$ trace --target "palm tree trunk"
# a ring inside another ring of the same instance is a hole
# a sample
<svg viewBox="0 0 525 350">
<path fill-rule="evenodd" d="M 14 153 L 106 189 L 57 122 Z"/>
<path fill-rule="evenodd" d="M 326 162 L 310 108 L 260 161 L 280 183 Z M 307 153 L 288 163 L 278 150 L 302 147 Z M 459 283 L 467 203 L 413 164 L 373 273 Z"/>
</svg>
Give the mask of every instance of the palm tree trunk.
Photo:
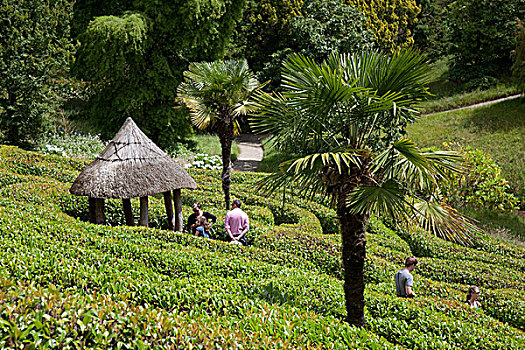
<svg viewBox="0 0 525 350">
<path fill-rule="evenodd" d="M 217 124 L 218 130 L 218 134 L 220 141 L 221 145 L 222 165 L 222 173 L 221 177 L 222 183 L 222 188 L 224 193 L 225 203 L 226 209 L 230 209 L 230 196 L 231 174 L 231 167 L 230 163 L 231 157 L 231 150 L 233 139 L 233 124 L 230 117 L 222 118 L 221 122 Z"/>
<path fill-rule="evenodd" d="M 365 288 L 364 277 L 364 267 L 366 252 L 366 247 L 365 230 L 368 219 L 367 215 L 355 215 L 350 213 L 346 207 L 346 193 L 340 193 L 337 199 L 337 212 L 341 228 L 342 242 L 342 256 L 344 271 L 344 291 L 347 314 L 347 322 L 358 327 L 363 327 L 365 323 L 364 316 L 364 292 Z"/>
</svg>

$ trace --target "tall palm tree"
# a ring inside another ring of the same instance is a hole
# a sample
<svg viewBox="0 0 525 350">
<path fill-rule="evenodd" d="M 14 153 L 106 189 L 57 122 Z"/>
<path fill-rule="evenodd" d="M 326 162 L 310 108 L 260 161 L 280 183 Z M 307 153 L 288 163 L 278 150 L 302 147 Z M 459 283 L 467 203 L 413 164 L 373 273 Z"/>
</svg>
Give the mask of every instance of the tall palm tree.
<svg viewBox="0 0 525 350">
<path fill-rule="evenodd" d="M 178 86 L 178 97 L 190 110 L 193 124 L 200 129 L 214 128 L 220 140 L 222 157 L 222 186 L 225 198 L 226 209 L 230 208 L 231 161 L 231 148 L 234 135 L 240 130 L 237 117 L 249 113 L 252 105 L 249 101 L 250 96 L 261 86 L 250 70 L 245 60 L 228 60 L 222 61 L 191 63 L 184 75 L 184 81 Z"/>
<path fill-rule="evenodd" d="M 276 146 L 297 157 L 280 165 L 279 170 L 269 176 L 260 185 L 269 193 L 286 185 L 308 194 L 320 193 L 330 197 L 336 208 L 342 237 L 342 257 L 344 269 L 344 290 L 348 323 L 360 326 L 364 326 L 364 266 L 366 251 L 365 231 L 370 214 L 388 215 L 425 229 L 431 228 L 436 235 L 466 244 L 472 242 L 475 226 L 451 208 L 439 202 L 437 182 L 445 181 L 450 173 L 460 171 L 460 157 L 452 152 L 423 152 L 411 141 L 404 137 L 405 126 L 414 120 L 413 105 L 427 96 L 426 80 L 428 69 L 423 58 L 413 51 L 404 51 L 390 57 L 377 52 L 366 52 L 359 55 L 334 55 L 320 65 L 302 55 L 293 55 L 284 63 L 282 73 L 284 92 L 271 94 L 259 92 L 255 99 L 258 112 L 250 120 L 252 128 L 257 132 L 271 134 Z"/>
</svg>

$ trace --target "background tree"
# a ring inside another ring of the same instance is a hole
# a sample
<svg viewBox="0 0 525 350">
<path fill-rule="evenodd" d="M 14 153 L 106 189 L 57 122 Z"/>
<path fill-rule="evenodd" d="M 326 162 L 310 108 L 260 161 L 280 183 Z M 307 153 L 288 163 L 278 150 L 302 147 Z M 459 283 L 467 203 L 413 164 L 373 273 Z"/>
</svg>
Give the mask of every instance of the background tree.
<svg viewBox="0 0 525 350">
<path fill-rule="evenodd" d="M 348 323 L 359 326 L 364 326 L 364 266 L 366 251 L 365 232 L 370 212 L 410 221 L 443 237 L 467 244 L 471 242 L 469 234 L 475 228 L 450 207 L 440 204 L 436 199 L 438 183 L 447 179 L 449 173 L 458 171 L 456 163 L 461 158 L 452 152 L 423 152 L 410 140 L 403 138 L 404 127 L 413 117 L 413 105 L 427 96 L 426 79 L 428 69 L 423 58 L 410 50 L 391 57 L 375 52 L 366 52 L 360 55 L 334 55 L 320 65 L 301 55 L 292 54 L 283 66 L 283 84 L 287 90 L 273 95 L 262 92 L 256 96 L 257 116 L 252 119 L 252 127 L 258 132 L 273 135 L 274 143 L 283 150 L 296 154 L 295 158 L 280 165 L 280 169 L 262 182 L 262 189 L 272 192 L 283 186 L 312 195 L 318 193 L 329 196 L 335 204 L 342 237 L 342 257 L 344 269 L 344 289 Z"/>
<path fill-rule="evenodd" d="M 239 129 L 238 117 L 247 114 L 251 109 L 250 97 L 260 86 L 254 75 L 250 70 L 246 60 L 228 60 L 223 61 L 192 63 L 184 74 L 184 80 L 178 88 L 179 99 L 190 109 L 193 123 L 200 129 L 209 128 L 215 130 L 220 139 L 222 158 L 222 186 L 225 198 L 226 209 L 230 209 L 231 159 L 231 148 L 234 135 Z"/>
<path fill-rule="evenodd" d="M 371 48 L 374 42 L 372 32 L 364 29 L 365 16 L 358 10 L 347 4 L 342 0 L 303 0 L 299 1 L 265 0 L 266 1 L 252 3 L 248 7 L 247 13 L 239 27 L 236 34 L 238 39 L 233 42 L 236 48 L 231 53 L 231 57 L 246 57 L 253 70 L 258 73 L 259 81 L 270 81 L 269 88 L 277 89 L 280 83 L 280 66 L 287 55 L 293 52 L 299 52 L 309 56 L 320 62 L 328 57 L 332 51 L 347 52 L 353 52 Z"/>
<path fill-rule="evenodd" d="M 516 39 L 517 45 L 515 50 L 513 53 L 513 64 L 512 69 L 513 77 L 518 88 L 521 93 L 525 95 L 525 21 L 521 20 L 517 26 L 517 32 Z"/>
<path fill-rule="evenodd" d="M 94 92 L 89 107 L 89 115 L 106 137 L 113 134 L 127 117 L 132 117 L 143 131 L 162 146 L 167 146 L 191 133 L 191 124 L 185 109 L 173 109 L 176 96 L 176 88 L 182 79 L 182 74 L 191 61 L 212 60 L 221 56 L 245 3 L 243 0 L 225 0 L 205 2 L 193 0 L 163 1 L 120 1 L 110 5 L 97 7 L 96 3 L 88 1 L 76 8 L 83 13 L 76 16 L 84 21 L 92 13 L 100 15 L 102 11 L 113 11 L 92 19 L 86 29 L 79 36 L 81 44 L 75 70 L 80 77 L 89 81 Z"/>
<path fill-rule="evenodd" d="M 360 9 L 367 16 L 366 28 L 373 32 L 378 45 L 381 49 L 389 52 L 393 52 L 399 48 L 411 47 L 414 43 L 413 34 L 413 28 L 417 21 L 417 17 L 421 9 L 415 0 L 372 1 L 366 0 L 346 0 L 348 4 Z"/>
<path fill-rule="evenodd" d="M 417 21 L 413 29 L 414 46 L 426 53 L 429 58 L 434 59 L 440 58 L 448 53 L 450 42 L 450 21 L 448 15 L 448 6 L 453 0 L 418 0 L 417 3 L 422 8 L 417 17 Z"/>
<path fill-rule="evenodd" d="M 68 58 L 73 49 L 69 36 L 69 29 L 71 13 L 71 1 L 63 0 L 52 1 L 36 0 L 2 0 L 0 7 L 0 129 L 2 141 L 14 145 L 29 145 L 40 136 L 46 124 L 46 118 L 52 110 L 54 104 L 52 91 L 53 81 L 67 74 Z"/>
<path fill-rule="evenodd" d="M 451 3 L 448 16 L 450 21 L 451 31 L 451 44 L 449 53 L 453 56 L 450 71 L 451 79 L 461 83 L 468 82 L 472 88 L 496 83 L 499 77 L 509 75 L 511 66 L 510 52 L 515 48 L 515 39 L 516 19 L 525 8 L 525 0 L 459 0 Z"/>
</svg>

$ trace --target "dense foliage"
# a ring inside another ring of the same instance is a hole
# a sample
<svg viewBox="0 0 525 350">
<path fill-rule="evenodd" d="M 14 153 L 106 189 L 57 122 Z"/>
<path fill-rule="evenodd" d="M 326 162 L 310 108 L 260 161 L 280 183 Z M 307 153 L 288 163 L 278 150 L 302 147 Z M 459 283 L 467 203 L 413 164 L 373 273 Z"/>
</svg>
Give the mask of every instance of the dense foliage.
<svg viewBox="0 0 525 350">
<path fill-rule="evenodd" d="M 513 62 L 512 71 L 515 82 L 522 94 L 525 94 L 525 20 L 521 20 L 517 26 L 516 41 L 516 48 L 513 54 Z"/>
<path fill-rule="evenodd" d="M 449 183 L 442 187 L 443 196 L 450 203 L 460 206 L 470 205 L 479 209 L 483 208 L 487 209 L 511 212 L 517 208 L 518 200 L 510 191 L 510 187 L 508 182 L 502 175 L 501 168 L 489 157 L 480 150 L 473 149 L 469 147 L 464 148 L 456 144 L 449 145 L 445 144 L 446 148 L 451 148 L 459 152 L 466 160 L 466 167 L 463 173 L 453 175 L 453 180 Z"/>
<path fill-rule="evenodd" d="M 281 64 L 288 55 L 293 52 L 306 54 L 319 62 L 327 58 L 329 54 L 335 51 L 342 52 L 356 52 L 373 47 L 374 40 L 372 32 L 364 29 L 365 16 L 358 10 L 349 5 L 343 0 L 305 0 L 297 1 L 266 0 L 262 1 L 249 1 L 245 16 L 239 26 L 232 44 L 230 55 L 237 57 L 245 57 L 254 71 L 258 72 L 261 82 L 270 81 L 269 89 L 278 89 L 280 84 L 280 72 Z"/>
<path fill-rule="evenodd" d="M 373 32 L 379 47 L 383 50 L 390 52 L 396 51 L 397 49 L 410 47 L 414 44 L 413 31 L 414 26 L 417 21 L 417 17 L 421 10 L 421 6 L 414 0 L 375 1 L 359 0 L 344 0 L 349 4 L 361 10 L 367 17 L 366 28 Z"/>
<path fill-rule="evenodd" d="M 359 330 L 341 322 L 344 311 L 339 253 L 341 238 L 337 235 L 323 233 L 316 215 L 332 211 L 321 205 L 294 198 L 313 209 L 303 210 L 293 204 L 282 208 L 278 200 L 259 197 L 250 190 L 262 175 L 234 172 L 232 187 L 236 194 L 242 195 L 256 232 L 261 233 L 250 247 L 242 247 L 158 229 L 92 225 L 76 218 L 88 200 L 68 194 L 70 183 L 87 162 L 25 152 L 13 147 L 1 147 L 0 152 L 0 233 L 0 346 L 5 348 L 40 347 L 79 348 L 168 348 L 172 346 L 200 348 L 299 348 L 340 349 L 464 348 L 495 349 L 520 349 L 525 340 L 523 315 L 525 306 L 524 248 L 482 236 L 476 247 L 467 248 L 432 237 L 420 237 L 390 230 L 376 219 L 371 221 L 367 237 L 369 251 L 365 270 L 367 327 Z M 184 212 L 187 216 L 195 198 L 204 199 L 206 209 L 224 219 L 220 187 L 215 171 L 191 170 L 200 188 L 195 191 L 183 191 Z M 405 257 L 416 253 L 422 262 L 414 274 L 417 299 L 396 299 L 392 275 L 400 268 Z M 479 284 L 483 309 L 470 309 L 462 302 L 469 284 Z M 152 205 L 162 208 L 162 200 L 152 199 Z M 278 223 L 276 218 L 284 214 L 290 217 Z"/>
<path fill-rule="evenodd" d="M 525 7 L 525 0 L 459 0 L 451 3 L 448 15 L 451 29 L 451 44 L 449 53 L 453 55 L 453 63 L 451 69 L 451 78 L 462 83 L 468 82 L 472 88 L 483 86 L 493 85 L 500 76 L 510 73 L 511 63 L 510 53 L 515 47 L 516 18 L 522 14 Z"/>
<path fill-rule="evenodd" d="M 68 0 L 47 1 L 43 0 L 2 0 L 0 4 L 0 139 L 8 143 L 18 145 L 27 145 L 39 138 L 50 118 L 54 106 L 57 102 L 56 97 L 52 88 L 55 84 L 52 80 L 57 80 L 67 73 L 68 59 L 73 49 L 69 36 L 69 29 L 72 3 Z"/>
<path fill-rule="evenodd" d="M 182 79 L 182 73 L 191 61 L 212 60 L 221 55 L 245 2 L 238 0 L 212 1 L 208 2 L 181 0 L 177 1 L 160 1 L 124 2 L 105 7 L 108 12 L 102 13 L 93 9 L 94 4 L 78 6 L 77 18 L 83 20 L 94 12 L 97 16 L 92 18 L 84 31 L 79 34 L 81 44 L 75 69 L 79 76 L 91 82 L 93 93 L 89 109 L 90 118 L 97 123 L 105 138 L 111 136 L 127 117 L 132 117 L 147 135 L 160 145 L 169 145 L 191 134 L 191 125 L 185 109 L 175 109 L 176 88 Z"/>
<path fill-rule="evenodd" d="M 418 15 L 416 24 L 414 27 L 414 46 L 428 54 L 428 56 L 434 59 L 447 55 L 449 50 L 450 42 L 450 20 L 448 16 L 448 6 L 453 0 L 417 0 L 418 4 L 422 7 Z"/>
</svg>

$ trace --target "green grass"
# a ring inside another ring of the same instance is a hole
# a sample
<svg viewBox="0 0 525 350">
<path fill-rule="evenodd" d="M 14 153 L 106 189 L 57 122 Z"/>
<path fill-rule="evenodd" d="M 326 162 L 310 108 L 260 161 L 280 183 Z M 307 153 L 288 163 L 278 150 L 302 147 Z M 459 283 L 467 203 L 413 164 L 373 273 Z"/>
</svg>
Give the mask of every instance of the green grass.
<svg viewBox="0 0 525 350">
<path fill-rule="evenodd" d="M 419 104 L 418 108 L 421 113 L 426 114 L 450 110 L 483 102 L 497 99 L 517 94 L 518 92 L 514 86 L 498 85 L 498 86 L 490 88 L 486 90 L 477 90 L 469 92 L 458 93 L 450 96 L 446 96 L 438 98 L 430 99 Z"/>
<path fill-rule="evenodd" d="M 516 240 L 522 244 L 525 242 L 525 217 L 521 216 L 516 213 L 511 214 L 511 215 L 492 210 L 481 209 L 463 208 L 462 212 L 478 221 L 480 226 L 484 228 L 487 232 L 493 236 Z"/>
<path fill-rule="evenodd" d="M 221 155 L 221 147 L 219 137 L 215 135 L 196 135 L 191 138 L 195 143 L 195 150 L 199 153 L 205 153 L 209 155 Z M 236 160 L 240 152 L 239 146 L 234 142 L 232 144 L 231 157 L 232 161 Z"/>
<path fill-rule="evenodd" d="M 269 173 L 274 172 L 278 169 L 280 163 L 290 159 L 291 158 L 290 154 L 280 152 L 274 148 L 271 142 L 266 139 L 262 142 L 264 153 L 263 158 L 258 167 L 258 171 L 265 172 Z"/>
<path fill-rule="evenodd" d="M 443 142 L 457 142 L 465 146 L 470 146 L 481 150 L 493 159 L 502 167 L 503 175 L 510 183 L 511 187 L 516 193 L 525 190 L 525 102 L 521 99 L 515 99 L 476 108 L 424 116 L 418 121 L 407 128 L 409 137 L 416 141 L 421 147 L 442 146 Z"/>
</svg>

